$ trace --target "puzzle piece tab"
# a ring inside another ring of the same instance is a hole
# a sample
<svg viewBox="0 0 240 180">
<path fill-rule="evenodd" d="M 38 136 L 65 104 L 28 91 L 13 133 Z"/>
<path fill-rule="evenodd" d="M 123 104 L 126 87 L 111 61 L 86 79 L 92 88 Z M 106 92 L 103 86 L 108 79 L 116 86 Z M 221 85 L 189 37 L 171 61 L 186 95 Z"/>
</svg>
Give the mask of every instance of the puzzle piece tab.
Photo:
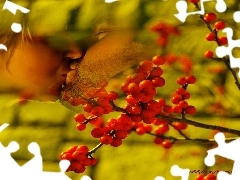
<svg viewBox="0 0 240 180">
<path fill-rule="evenodd" d="M 232 53 L 232 50 L 236 47 L 240 47 L 240 39 L 236 40 L 234 40 L 232 39 L 233 35 L 233 31 L 232 29 L 228 27 L 228 28 L 223 29 L 222 31 L 226 33 L 227 35 L 228 43 L 228 47 L 222 46 L 217 47 L 216 50 L 216 55 L 221 58 L 227 55 L 229 56 L 230 64 L 231 68 L 240 68 L 240 58 L 235 58 Z M 239 70 L 238 76 L 240 77 L 240 72 Z"/>
<path fill-rule="evenodd" d="M 240 21 L 240 11 L 236 11 L 233 15 L 233 18 L 235 22 L 239 23 Z"/>
<path fill-rule="evenodd" d="M 170 171 L 173 176 L 180 176 L 181 178 L 181 180 L 188 180 L 189 176 L 189 174 L 190 170 L 188 169 L 183 169 L 178 166 L 179 165 L 174 165 L 171 167 L 171 171 Z M 161 176 L 159 176 L 154 179 L 155 180 L 165 180 L 165 178 Z"/>
<path fill-rule="evenodd" d="M 21 179 L 28 180 L 51 180 L 55 179 L 62 180 L 71 180 L 65 173 L 70 164 L 71 163 L 67 160 L 61 160 L 59 163 L 60 168 L 60 172 L 47 172 L 43 171 L 43 167 L 42 158 L 39 145 L 35 142 L 30 143 L 28 146 L 28 151 L 34 155 L 34 157 L 25 164 L 23 166 L 19 166 L 19 164 L 12 158 L 11 153 L 18 151 L 19 147 L 18 143 L 14 141 L 11 141 L 7 147 L 4 147 L 0 141 L 0 179 L 9 180 L 23 180 Z M 0 126 L 0 132 L 4 130 L 9 124 L 8 125 L 7 123 Z"/>
<path fill-rule="evenodd" d="M 205 2 L 210 1 L 212 0 L 200 0 L 200 6 L 201 10 L 193 12 L 191 12 L 187 13 L 188 4 L 187 3 L 185 0 L 181 0 L 176 3 L 176 9 L 178 10 L 178 14 L 173 15 L 181 21 L 181 22 L 185 22 L 186 18 L 190 15 L 194 15 L 196 14 L 203 15 L 205 14 L 204 3 Z M 223 12 L 227 9 L 226 2 L 225 4 L 224 0 L 214 0 L 216 1 L 216 5 L 215 7 L 218 12 Z"/>
<path fill-rule="evenodd" d="M 218 155 L 234 161 L 232 172 L 232 174 L 231 175 L 225 172 L 221 171 L 218 173 L 217 178 L 219 180 L 238 180 L 240 176 L 240 170 L 239 172 L 240 166 L 239 150 L 240 148 L 240 138 L 237 139 L 228 143 L 225 142 L 225 137 L 223 133 L 217 133 L 214 137 L 215 141 L 218 143 L 218 147 L 212 149 L 207 151 L 208 154 L 204 160 L 205 164 L 208 166 L 213 166 L 215 163 L 215 155 Z"/>
</svg>

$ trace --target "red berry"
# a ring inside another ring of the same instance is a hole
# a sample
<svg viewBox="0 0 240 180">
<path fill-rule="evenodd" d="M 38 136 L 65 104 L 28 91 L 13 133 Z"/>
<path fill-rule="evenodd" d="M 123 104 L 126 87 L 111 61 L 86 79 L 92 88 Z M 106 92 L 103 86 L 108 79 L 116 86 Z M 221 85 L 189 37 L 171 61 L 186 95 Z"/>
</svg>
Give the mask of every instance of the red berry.
<svg viewBox="0 0 240 180">
<path fill-rule="evenodd" d="M 146 79 L 145 75 L 142 73 L 138 73 L 131 75 L 131 82 L 133 82 L 137 84 L 138 84 L 145 79 Z"/>
<path fill-rule="evenodd" d="M 89 148 L 88 147 L 84 145 L 81 145 L 77 147 L 76 150 L 77 151 L 82 154 L 87 154 L 89 150 Z"/>
<path fill-rule="evenodd" d="M 119 130 L 115 132 L 115 137 L 119 139 L 124 139 L 128 136 L 128 132 L 123 130 Z"/>
<path fill-rule="evenodd" d="M 228 40 L 227 37 L 221 36 L 223 37 L 219 37 L 218 39 L 218 43 L 221 45 L 225 45 L 228 44 Z"/>
<path fill-rule="evenodd" d="M 114 91 L 110 91 L 108 95 L 108 99 L 111 100 L 116 100 L 118 97 L 118 93 Z"/>
<path fill-rule="evenodd" d="M 167 149 L 171 148 L 172 144 L 173 143 L 169 140 L 165 140 L 162 142 L 162 146 Z"/>
<path fill-rule="evenodd" d="M 111 132 L 111 128 L 107 126 L 103 127 L 103 130 L 104 134 L 109 134 Z"/>
<path fill-rule="evenodd" d="M 121 86 L 121 91 L 125 93 L 129 93 L 128 88 L 128 86 L 130 82 L 124 82 Z"/>
<path fill-rule="evenodd" d="M 155 67 L 152 71 L 151 73 L 151 77 L 159 77 L 163 74 L 163 70 L 159 67 Z"/>
<path fill-rule="evenodd" d="M 217 30 L 221 30 L 225 28 L 226 26 L 225 22 L 221 21 L 217 21 L 214 25 L 214 26 Z"/>
<path fill-rule="evenodd" d="M 176 92 L 178 95 L 182 95 L 187 91 L 183 88 L 178 88 L 176 91 Z"/>
<path fill-rule="evenodd" d="M 107 134 L 103 135 L 100 139 L 100 142 L 107 145 L 112 143 L 113 141 L 113 140 L 112 136 L 111 136 Z"/>
<path fill-rule="evenodd" d="M 166 100 L 162 98 L 159 98 L 155 100 L 160 104 L 158 105 L 162 106 L 166 105 Z"/>
<path fill-rule="evenodd" d="M 194 76 L 190 75 L 185 78 L 188 84 L 194 84 L 196 82 L 196 78 Z"/>
<path fill-rule="evenodd" d="M 186 108 L 188 105 L 187 101 L 183 100 L 179 102 L 178 105 L 183 108 Z"/>
<path fill-rule="evenodd" d="M 147 132 L 151 132 L 153 128 L 150 124 L 145 124 L 144 127 L 146 131 Z"/>
<path fill-rule="evenodd" d="M 209 174 L 207 175 L 202 179 L 205 180 L 216 180 L 216 176 L 213 174 Z"/>
<path fill-rule="evenodd" d="M 146 93 L 142 92 L 141 92 L 137 94 L 133 94 L 133 97 L 139 101 L 145 103 L 149 102 L 149 101 L 154 97 L 149 94 L 146 94 L 147 92 Z"/>
<path fill-rule="evenodd" d="M 76 128 L 80 131 L 82 131 L 86 129 L 86 124 L 82 123 L 78 123 L 76 126 Z"/>
<path fill-rule="evenodd" d="M 177 79 L 177 83 L 180 85 L 185 85 L 187 82 L 185 78 L 186 77 L 180 77 Z"/>
<path fill-rule="evenodd" d="M 175 129 L 178 130 L 183 130 L 187 128 L 188 124 L 183 122 L 173 122 L 173 124 L 172 124 Z"/>
<path fill-rule="evenodd" d="M 159 137 L 155 137 L 154 142 L 156 144 L 162 144 L 162 143 L 164 140 L 163 139 Z"/>
<path fill-rule="evenodd" d="M 78 151 L 75 151 L 72 155 L 72 157 L 76 160 L 81 161 L 87 158 L 86 154 L 84 154 Z"/>
<path fill-rule="evenodd" d="M 104 111 L 104 108 L 100 106 L 94 106 L 91 111 L 92 114 L 98 116 L 99 116 L 103 115 Z"/>
<path fill-rule="evenodd" d="M 90 113 L 91 111 L 93 106 L 90 104 L 85 104 L 83 108 L 85 112 L 86 112 Z"/>
<path fill-rule="evenodd" d="M 107 126 L 111 128 L 113 130 L 118 130 L 122 128 L 122 125 L 119 123 L 118 123 L 117 119 L 111 118 L 107 121 Z"/>
<path fill-rule="evenodd" d="M 66 152 L 63 154 L 61 154 L 60 159 L 65 159 L 71 161 L 73 160 L 72 153 Z"/>
<path fill-rule="evenodd" d="M 102 107 L 105 107 L 109 105 L 109 100 L 102 98 L 98 98 L 97 100 L 97 104 Z"/>
<path fill-rule="evenodd" d="M 213 41 L 217 38 L 216 37 L 215 33 L 211 32 L 206 36 L 206 40 L 209 41 Z"/>
<path fill-rule="evenodd" d="M 143 122 L 147 124 L 150 124 L 154 122 L 155 118 L 153 117 L 149 117 L 147 118 L 143 118 Z"/>
<path fill-rule="evenodd" d="M 214 54 L 212 51 L 207 51 L 204 53 L 204 57 L 207 58 L 212 58 Z"/>
<path fill-rule="evenodd" d="M 69 169 L 75 172 L 76 173 L 80 173 L 84 172 L 86 168 L 85 169 L 85 165 L 84 167 L 81 162 L 77 161 L 73 161 L 70 166 Z"/>
<path fill-rule="evenodd" d="M 146 133 L 146 131 L 144 127 L 139 127 L 136 129 L 136 133 L 140 135 L 142 135 Z"/>
<path fill-rule="evenodd" d="M 169 131 L 169 126 L 167 125 L 169 124 L 164 123 L 160 124 L 160 125 L 156 127 L 155 132 L 157 135 L 160 135 Z"/>
<path fill-rule="evenodd" d="M 144 109 L 141 114 L 143 118 L 150 118 L 155 116 L 155 113 L 152 111 L 145 109 Z"/>
<path fill-rule="evenodd" d="M 177 104 L 182 100 L 182 96 L 180 95 L 176 95 L 172 97 L 171 100 L 171 101 L 173 104 Z"/>
<path fill-rule="evenodd" d="M 76 114 L 74 117 L 74 120 L 79 123 L 84 122 L 86 118 L 83 114 L 79 113 L 80 114 Z"/>
<path fill-rule="evenodd" d="M 163 65 L 165 62 L 165 58 L 163 56 L 157 55 L 158 56 L 154 56 L 152 59 L 152 62 L 156 65 Z"/>
<path fill-rule="evenodd" d="M 153 83 L 151 82 L 153 81 L 148 80 L 144 80 L 139 83 L 139 88 L 144 91 L 146 91 L 150 89 L 153 89 L 154 87 Z"/>
<path fill-rule="evenodd" d="M 140 114 L 142 110 L 140 106 L 136 104 L 133 105 L 129 104 L 128 104 L 126 108 L 126 112 L 130 114 L 136 115 Z"/>
<path fill-rule="evenodd" d="M 182 111 L 182 107 L 178 105 L 176 105 L 172 107 L 172 112 L 175 113 L 181 113 Z"/>
<path fill-rule="evenodd" d="M 168 105 L 164 105 L 163 107 L 163 111 L 167 113 L 171 113 L 172 111 L 172 106 Z"/>
<path fill-rule="evenodd" d="M 150 71 L 153 65 L 151 61 L 145 60 L 143 61 L 142 62 L 142 63 L 138 68 L 137 72 L 140 73 L 145 73 Z"/>
<path fill-rule="evenodd" d="M 162 77 L 157 77 L 153 79 L 152 80 L 152 84 L 156 87 L 161 87 L 165 85 L 165 79 Z"/>
<path fill-rule="evenodd" d="M 204 175 L 203 174 L 199 174 L 196 178 L 196 180 L 203 180 L 204 179 Z"/>
<path fill-rule="evenodd" d="M 122 143 L 122 139 L 114 138 L 113 139 L 113 140 L 111 144 L 110 145 L 114 147 L 117 147 L 121 145 Z"/>
<path fill-rule="evenodd" d="M 189 106 L 185 108 L 185 113 L 188 114 L 195 114 L 196 112 L 196 108 L 193 106 Z"/>
<path fill-rule="evenodd" d="M 130 93 L 128 96 L 127 94 L 126 101 L 127 103 L 132 104 L 137 104 L 138 103 L 138 99 L 137 101 Z"/>
<path fill-rule="evenodd" d="M 191 98 L 190 97 L 190 93 L 189 92 L 185 92 L 182 96 L 183 100 Z"/>
<path fill-rule="evenodd" d="M 215 13 L 208 13 L 204 16 L 204 20 L 209 23 L 210 23 L 216 20 L 217 17 Z"/>
<path fill-rule="evenodd" d="M 71 147 L 66 151 L 70 153 L 76 152 L 75 151 L 78 146 L 77 147 L 76 145 Z"/>
<path fill-rule="evenodd" d="M 141 122 L 142 121 L 142 117 L 139 115 L 132 115 L 131 118 L 132 121 L 136 123 Z"/>
<path fill-rule="evenodd" d="M 157 101 L 153 100 L 152 100 L 148 102 L 147 105 L 146 109 L 147 109 L 156 113 L 160 112 L 161 110 L 161 106 Z"/>
<path fill-rule="evenodd" d="M 189 2 L 194 3 L 199 3 L 200 0 L 189 0 Z"/>
<path fill-rule="evenodd" d="M 95 138 L 101 138 L 99 137 L 103 136 L 104 132 L 102 128 L 94 128 L 93 130 L 92 128 L 91 135 Z"/>
<path fill-rule="evenodd" d="M 138 93 L 142 90 L 139 88 L 139 85 L 135 83 L 130 83 L 128 86 L 128 91 L 131 93 Z"/>
<path fill-rule="evenodd" d="M 91 164 L 91 159 L 87 158 L 83 160 L 82 163 L 84 166 L 90 166 Z"/>
<path fill-rule="evenodd" d="M 110 105 L 103 107 L 104 111 L 104 114 L 108 114 L 113 111 L 112 106 Z"/>
<path fill-rule="evenodd" d="M 99 161 L 95 158 L 91 158 L 90 161 L 91 159 L 91 166 L 93 166 L 97 164 L 98 162 Z"/>
</svg>

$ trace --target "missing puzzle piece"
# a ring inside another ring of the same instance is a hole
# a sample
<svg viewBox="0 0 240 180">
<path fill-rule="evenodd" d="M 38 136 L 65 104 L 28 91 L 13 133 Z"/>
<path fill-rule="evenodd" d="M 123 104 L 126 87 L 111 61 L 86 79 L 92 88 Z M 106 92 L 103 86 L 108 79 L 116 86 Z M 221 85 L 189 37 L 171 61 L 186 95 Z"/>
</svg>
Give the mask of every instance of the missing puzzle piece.
<svg viewBox="0 0 240 180">
<path fill-rule="evenodd" d="M 227 35 L 228 42 L 228 46 L 220 46 L 216 48 L 216 55 L 221 58 L 227 55 L 229 56 L 230 63 L 230 67 L 233 68 L 240 68 L 240 58 L 235 58 L 232 53 L 232 50 L 237 47 L 240 48 L 240 39 L 236 40 L 234 40 L 232 39 L 233 35 L 233 31 L 232 28 L 228 28 L 230 27 L 223 29 L 223 33 L 224 31 Z M 238 76 L 240 79 L 240 72 L 239 70 Z"/>
<path fill-rule="evenodd" d="M 231 175 L 225 172 L 221 171 L 218 173 L 217 178 L 219 180 L 239 180 L 240 174 L 240 170 L 239 172 L 240 166 L 239 150 L 240 148 L 240 138 L 237 139 L 228 143 L 225 142 L 225 137 L 223 133 L 217 133 L 214 137 L 214 138 L 218 145 L 218 147 L 212 149 L 207 151 L 208 154 L 204 160 L 205 164 L 208 166 L 213 166 L 215 163 L 215 155 L 218 155 L 234 161 L 232 172 L 232 174 Z"/>
</svg>

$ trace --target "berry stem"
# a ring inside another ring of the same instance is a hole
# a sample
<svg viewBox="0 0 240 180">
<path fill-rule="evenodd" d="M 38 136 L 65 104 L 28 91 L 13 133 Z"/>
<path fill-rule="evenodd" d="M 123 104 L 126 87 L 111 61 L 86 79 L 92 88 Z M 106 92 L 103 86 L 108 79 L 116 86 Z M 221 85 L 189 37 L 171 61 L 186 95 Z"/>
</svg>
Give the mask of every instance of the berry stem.
<svg viewBox="0 0 240 180">
<path fill-rule="evenodd" d="M 184 141 L 184 142 L 188 141 L 192 141 L 197 142 L 195 141 L 199 142 L 204 143 L 210 142 L 208 143 L 216 143 L 215 139 L 210 139 L 198 138 L 194 138 L 186 137 L 188 138 L 182 137 L 177 137 L 169 136 L 157 135 L 153 133 L 149 132 L 145 133 L 148 134 L 152 136 L 161 137 L 159 138 L 174 140 L 176 142 L 180 142 Z M 239 137 L 233 137 L 231 138 L 225 138 L 225 141 L 228 142 L 232 141 L 237 139 Z"/>
<path fill-rule="evenodd" d="M 90 158 L 93 153 L 94 153 L 103 146 L 103 143 L 100 143 L 88 152 L 88 156 L 89 154 Z"/>
<path fill-rule="evenodd" d="M 229 59 L 225 57 L 221 58 L 217 58 L 220 59 L 222 62 L 223 60 L 223 62 L 232 75 L 234 79 L 235 83 L 239 90 L 240 90 L 240 84 L 237 76 L 235 71 L 231 68 Z M 218 40 L 218 35 L 216 30 L 214 28 L 213 30 L 209 22 L 207 22 L 204 20 L 204 16 L 202 15 L 199 16 L 200 18 L 205 24 L 210 31 L 211 32 L 213 32 L 216 36 L 216 40 L 215 40 L 218 46 L 221 46 Z M 198 4 L 196 3 L 194 3 L 194 4 L 197 9 L 197 10 L 201 10 Z"/>
<path fill-rule="evenodd" d="M 119 112 L 126 113 L 125 109 L 122 108 L 118 106 L 112 101 L 110 101 L 110 104 L 114 110 Z"/>
<path fill-rule="evenodd" d="M 169 116 L 161 115 L 157 115 L 158 118 L 168 120 L 166 121 L 175 122 L 184 122 L 190 125 L 192 125 L 196 127 L 199 127 L 207 129 L 216 130 L 220 130 L 218 131 L 234 134 L 240 136 L 240 131 L 238 130 L 233 129 L 229 128 L 227 128 L 215 125 L 206 124 L 198 122 L 184 118 L 183 119 L 170 117 Z"/>
<path fill-rule="evenodd" d="M 185 138 L 185 140 L 189 140 L 190 138 L 184 134 L 181 130 L 177 130 L 179 134 Z M 170 123 L 168 124 L 173 127 L 175 127 Z"/>
</svg>

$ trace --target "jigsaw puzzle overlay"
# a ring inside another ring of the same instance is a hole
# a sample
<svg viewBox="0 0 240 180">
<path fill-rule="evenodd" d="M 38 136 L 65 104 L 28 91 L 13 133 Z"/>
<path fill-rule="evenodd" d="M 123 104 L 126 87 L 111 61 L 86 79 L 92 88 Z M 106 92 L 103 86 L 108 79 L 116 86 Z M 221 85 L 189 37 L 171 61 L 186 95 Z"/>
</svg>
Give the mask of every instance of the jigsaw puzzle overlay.
<svg viewBox="0 0 240 180">
<path fill-rule="evenodd" d="M 239 138 L 228 143 L 225 142 L 225 138 L 224 134 L 219 132 L 214 137 L 214 138 L 218 145 L 218 147 L 212 149 L 207 151 L 208 155 L 205 157 L 204 162 L 207 166 L 213 166 L 215 163 L 215 156 L 217 155 L 234 161 L 233 167 L 231 175 L 226 172 L 222 171 L 219 171 L 217 175 L 217 179 L 220 180 L 239 180 L 240 174 L 240 170 L 239 172 L 240 166 L 239 150 L 240 148 L 240 138 Z M 188 180 L 190 170 L 188 169 L 183 169 L 176 165 L 173 165 L 171 169 L 171 174 L 174 176 L 181 176 L 181 180 Z M 166 179 L 160 176 L 159 176 L 154 180 L 164 180 Z"/>
<path fill-rule="evenodd" d="M 34 142 L 30 143 L 27 150 L 35 156 L 25 164 L 23 166 L 19 166 L 17 162 L 12 158 L 11 153 L 18 151 L 20 147 L 18 143 L 12 140 L 5 148 L 0 141 L 0 179 L 9 180 L 14 180 L 21 179 L 28 180 L 33 179 L 38 180 L 42 179 L 47 180 L 53 179 L 64 180 L 71 180 L 65 173 L 67 169 L 70 164 L 70 162 L 66 160 L 62 160 L 59 162 L 60 172 L 43 172 L 42 159 L 40 148 L 38 144 Z M 225 172 L 220 171 L 217 176 L 218 180 L 237 180 L 240 175 L 240 171 L 237 170 L 240 169 L 240 161 L 238 157 L 238 149 L 240 149 L 240 139 L 237 139 L 231 142 L 227 143 L 225 141 L 225 137 L 223 133 L 219 133 L 214 136 L 216 142 L 218 143 L 218 147 L 210 150 L 208 150 L 208 154 L 204 161 L 207 166 L 213 166 L 215 163 L 215 155 L 218 155 L 234 161 L 234 164 L 231 175 Z M 235 58 L 232 54 L 232 50 L 236 47 L 240 47 L 240 40 L 232 40 L 233 30 L 230 28 L 226 28 L 222 31 L 227 34 L 228 42 L 228 47 L 224 46 L 221 46 L 216 49 L 216 53 L 218 57 L 222 57 L 228 55 L 230 60 L 230 64 L 232 68 L 240 68 L 239 58 Z M 187 13 L 187 1 L 181 0 L 176 3 L 176 7 L 179 13 L 174 16 L 179 19 L 181 22 L 185 22 L 187 16 L 192 15 L 199 14 L 203 15 L 205 12 L 204 7 L 204 3 L 211 0 L 200 0 L 201 9 L 202 10 L 198 11 Z M 181 177 L 181 180 L 188 180 L 190 170 L 181 168 L 177 165 L 173 165 L 170 171 L 172 175 L 177 177 Z M 25 8 L 6 0 L 4 5 L 3 10 L 9 10 L 12 14 L 16 14 L 16 11 L 19 10 L 23 13 L 27 13 L 31 10 Z M 227 8 L 224 0 L 216 0 L 216 5 L 215 7 L 218 12 L 224 12 Z M 16 33 L 21 32 L 22 28 L 21 24 L 13 23 L 11 27 L 12 31 Z M 240 11 L 236 11 L 233 15 L 233 19 L 237 22 L 240 22 Z M 6 128 L 7 128 L 9 124 L 4 124 L 0 126 L 0 133 Z M 7 47 L 0 43 L 0 49 L 7 51 Z M 164 177 L 159 176 L 154 179 L 157 180 L 165 180 Z M 92 180 L 87 176 L 85 176 L 81 179 Z M 240 72 L 238 75 L 240 76 Z"/>
<path fill-rule="evenodd" d="M 235 58 L 232 53 L 232 50 L 237 47 L 239 48 L 240 46 L 240 40 L 234 40 L 232 39 L 233 35 L 233 30 L 230 28 L 226 28 L 222 30 L 227 34 L 228 43 L 228 47 L 223 46 L 217 47 L 216 51 L 216 55 L 221 58 L 228 55 L 229 57 L 230 63 L 230 67 L 233 68 L 239 68 L 238 78 L 239 77 L 240 79 L 240 58 Z M 193 12 L 187 12 L 188 5 L 186 1 L 185 0 L 181 0 L 176 3 L 176 9 L 178 10 L 178 14 L 175 14 L 174 16 L 184 23 L 189 15 L 205 15 L 204 2 L 212 1 L 210 0 L 200 0 L 200 6 L 201 10 Z M 225 0 L 214 0 L 216 1 L 216 5 L 215 7 L 217 11 L 221 13 L 226 11 L 227 7 L 225 2 L 223 1 Z M 236 23 L 240 22 L 240 11 L 236 11 L 233 15 L 233 18 Z"/>
<path fill-rule="evenodd" d="M 63 180 L 71 180 L 65 173 L 70 164 L 70 162 L 66 160 L 62 160 L 59 162 L 60 172 L 47 172 L 43 171 L 42 158 L 39 145 L 35 142 L 30 143 L 28 146 L 28 151 L 35 156 L 25 164 L 23 166 L 19 166 L 17 162 L 12 158 L 11 153 L 16 152 L 19 148 L 19 143 L 13 141 L 8 144 L 5 148 L 0 141 L 0 170 L 0 179 L 9 180 L 15 180 L 19 179 L 30 180 L 34 179 L 37 180 L 50 180 L 54 179 Z M 217 176 L 218 180 L 238 180 L 238 177 L 240 177 L 240 171 L 237 169 L 240 169 L 239 148 L 240 150 L 240 138 L 237 139 L 228 143 L 225 142 L 225 137 L 223 133 L 218 133 L 213 137 L 219 146 L 207 151 L 208 154 L 204 160 L 204 163 L 208 166 L 213 166 L 215 163 L 215 155 L 221 156 L 234 161 L 233 167 L 231 175 L 223 171 L 220 171 Z M 189 169 L 182 169 L 177 165 L 173 165 L 170 172 L 174 176 L 181 177 L 181 180 L 188 180 L 190 171 Z M 6 127 L 10 124 L 4 124 L 0 126 L 0 134 Z M 154 179 L 157 180 L 165 180 L 165 177 L 159 176 Z M 86 176 L 80 179 L 90 180 L 92 179 Z"/>
<path fill-rule="evenodd" d="M 0 175 L 0 179 L 9 180 L 15 180 L 19 179 L 30 180 L 34 179 L 37 180 L 51 180 L 55 179 L 62 180 L 71 180 L 65 173 L 70 164 L 70 162 L 66 160 L 62 160 L 59 162 L 60 172 L 44 172 L 43 169 L 42 158 L 39 145 L 37 143 L 33 142 L 28 145 L 28 151 L 35 156 L 25 164 L 23 166 L 19 166 L 17 162 L 12 158 L 11 153 L 15 152 L 19 149 L 19 145 L 17 142 L 13 141 L 9 143 L 7 147 L 4 147 L 0 141 L 0 170 L 1 168 Z M 0 132 L 4 130 L 8 125 L 9 124 L 3 124 L 0 128 Z"/>
<path fill-rule="evenodd" d="M 16 4 L 11 2 L 11 1 L 6 0 L 2 9 L 3 10 L 7 10 L 11 12 L 12 14 L 16 15 L 17 10 L 21 11 L 22 13 L 26 13 L 25 14 L 30 12 L 30 10 Z M 22 31 L 22 25 L 18 23 L 12 23 L 11 28 L 12 31 L 16 33 L 18 33 Z M 7 51 L 7 47 L 3 44 L 0 43 L 0 50 L 2 49 L 6 51 Z"/>
</svg>

